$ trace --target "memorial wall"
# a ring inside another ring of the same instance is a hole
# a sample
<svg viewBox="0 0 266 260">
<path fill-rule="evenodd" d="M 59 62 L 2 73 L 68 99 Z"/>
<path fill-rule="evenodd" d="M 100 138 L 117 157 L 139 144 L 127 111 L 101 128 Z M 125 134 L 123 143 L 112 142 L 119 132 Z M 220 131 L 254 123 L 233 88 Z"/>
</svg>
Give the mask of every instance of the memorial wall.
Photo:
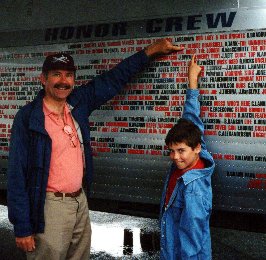
<svg viewBox="0 0 266 260">
<path fill-rule="evenodd" d="M 47 55 L 55 52 L 62 51 L 72 55 L 77 66 L 76 85 L 81 85 L 112 68 L 120 61 L 162 37 L 166 37 L 175 44 L 185 47 L 184 51 L 153 60 L 143 72 L 136 75 L 121 93 L 92 114 L 90 118 L 91 140 L 96 170 L 93 196 L 101 198 L 111 197 L 116 200 L 133 201 L 158 204 L 163 181 L 169 161 L 167 148 L 163 142 L 166 134 L 182 115 L 187 85 L 187 70 L 191 56 L 195 53 L 198 64 L 203 68 L 199 82 L 201 111 L 201 116 L 204 123 L 206 143 L 216 162 L 216 168 L 213 180 L 215 206 L 222 209 L 239 210 L 247 208 L 252 211 L 265 212 L 266 172 L 265 168 L 266 158 L 265 148 L 266 134 L 266 30 L 258 28 L 251 30 L 234 27 L 238 17 L 236 12 L 189 16 L 184 19 L 154 19 L 141 22 L 72 27 L 56 28 L 48 28 L 43 33 L 42 44 L 0 48 L 0 149 L 1 173 L 6 172 L 10 133 L 14 117 L 19 108 L 33 100 L 41 87 L 39 80 L 42 63 Z M 133 28 L 139 29 L 143 23 L 146 31 L 142 36 L 132 37 Z M 255 196 L 259 199 L 254 203 Z"/>
</svg>

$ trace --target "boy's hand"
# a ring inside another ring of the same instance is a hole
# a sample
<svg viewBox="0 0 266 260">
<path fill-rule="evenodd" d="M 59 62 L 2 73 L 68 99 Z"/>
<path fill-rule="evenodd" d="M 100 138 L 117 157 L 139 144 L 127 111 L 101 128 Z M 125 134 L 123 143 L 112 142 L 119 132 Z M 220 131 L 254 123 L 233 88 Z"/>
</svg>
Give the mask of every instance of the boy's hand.
<svg viewBox="0 0 266 260">
<path fill-rule="evenodd" d="M 198 66 L 195 60 L 195 53 L 192 57 L 189 67 L 188 73 L 189 87 L 191 89 L 197 89 L 198 87 L 198 77 L 202 69 L 200 66 Z"/>
<path fill-rule="evenodd" d="M 146 51 L 147 56 L 152 57 L 169 54 L 173 52 L 180 51 L 181 51 L 185 48 L 184 47 L 180 47 L 172 44 L 172 43 L 165 39 L 161 39 L 150 45 L 145 48 L 145 53 Z"/>
</svg>

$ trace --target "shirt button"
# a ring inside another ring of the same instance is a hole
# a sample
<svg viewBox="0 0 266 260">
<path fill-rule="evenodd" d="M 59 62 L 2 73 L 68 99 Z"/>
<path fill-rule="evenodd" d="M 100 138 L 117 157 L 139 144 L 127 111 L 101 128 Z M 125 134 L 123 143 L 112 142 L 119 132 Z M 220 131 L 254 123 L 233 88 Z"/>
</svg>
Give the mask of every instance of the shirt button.
<svg viewBox="0 0 266 260">
<path fill-rule="evenodd" d="M 164 236 L 165 235 L 160 236 L 163 238 Z"/>
</svg>

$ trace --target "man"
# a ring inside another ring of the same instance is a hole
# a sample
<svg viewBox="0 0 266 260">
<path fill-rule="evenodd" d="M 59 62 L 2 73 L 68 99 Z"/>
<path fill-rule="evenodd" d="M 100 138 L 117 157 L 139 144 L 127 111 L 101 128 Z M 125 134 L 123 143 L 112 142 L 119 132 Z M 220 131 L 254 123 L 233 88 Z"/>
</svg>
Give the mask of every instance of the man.
<svg viewBox="0 0 266 260">
<path fill-rule="evenodd" d="M 173 45 L 169 41 L 162 39 L 126 59 L 111 70 L 101 75 L 90 82 L 73 90 L 75 79 L 75 70 L 74 62 L 71 56 L 61 53 L 49 56 L 45 59 L 40 78 L 43 88 L 34 101 L 19 110 L 13 123 L 10 146 L 8 173 L 8 204 L 9 220 L 13 223 L 17 246 L 27 253 L 27 259 L 88 259 L 90 251 L 91 230 L 86 197 L 83 190 L 88 194 L 92 178 L 93 169 L 90 142 L 89 122 L 88 118 L 92 111 L 98 108 L 117 94 L 128 81 L 148 63 L 149 58 L 184 49 Z"/>
</svg>

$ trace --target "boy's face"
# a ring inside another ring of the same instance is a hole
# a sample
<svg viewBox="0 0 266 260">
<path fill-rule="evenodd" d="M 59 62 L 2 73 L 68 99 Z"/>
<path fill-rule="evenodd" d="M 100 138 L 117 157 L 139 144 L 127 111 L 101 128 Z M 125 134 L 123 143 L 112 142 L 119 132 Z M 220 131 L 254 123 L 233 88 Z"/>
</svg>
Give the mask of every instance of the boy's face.
<svg viewBox="0 0 266 260">
<path fill-rule="evenodd" d="M 173 143 L 168 146 L 170 152 L 170 156 L 171 160 L 175 163 L 178 169 L 183 170 L 187 170 L 194 166 L 196 164 L 199 157 L 199 154 L 201 150 L 201 146 L 199 143 L 195 149 L 193 149 L 187 145 L 183 142 L 179 143 Z"/>
</svg>

